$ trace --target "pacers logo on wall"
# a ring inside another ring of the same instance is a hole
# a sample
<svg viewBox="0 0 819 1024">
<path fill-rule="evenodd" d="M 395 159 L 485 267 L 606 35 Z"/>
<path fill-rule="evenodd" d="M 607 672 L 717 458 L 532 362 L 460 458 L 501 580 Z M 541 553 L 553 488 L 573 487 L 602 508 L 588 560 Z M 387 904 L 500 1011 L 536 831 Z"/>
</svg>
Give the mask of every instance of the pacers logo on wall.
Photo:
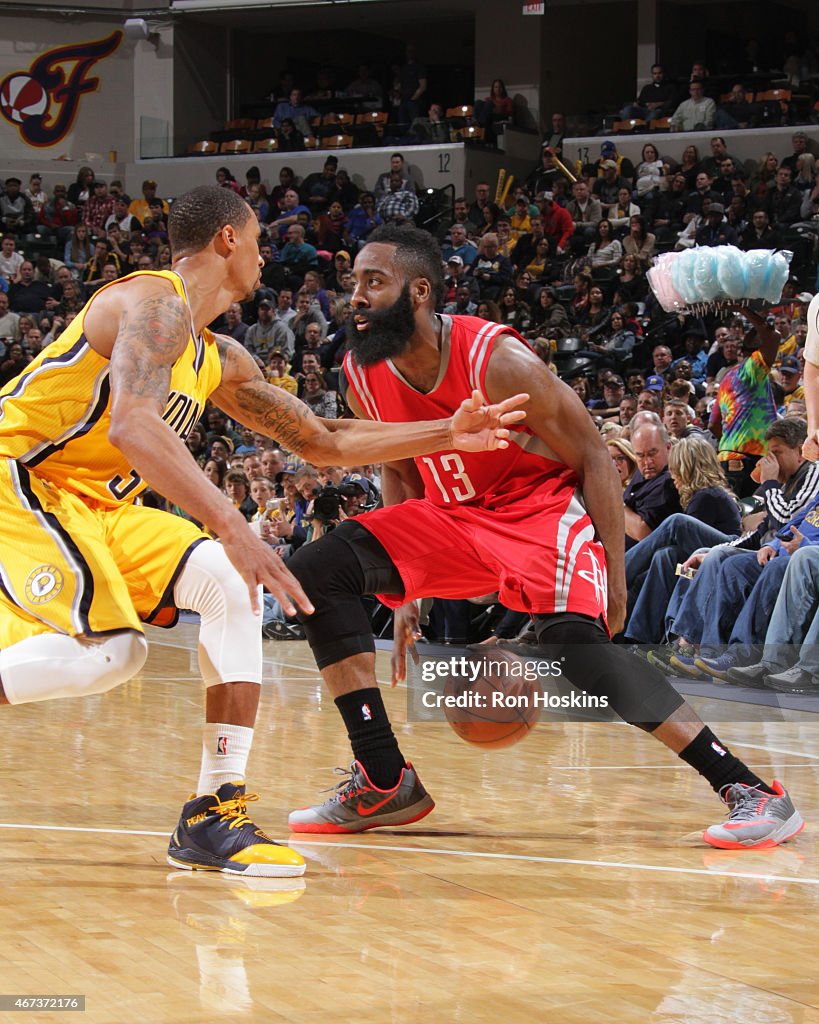
<svg viewBox="0 0 819 1024">
<path fill-rule="evenodd" d="M 113 53 L 120 44 L 123 34 L 119 29 L 104 39 L 52 49 L 35 60 L 27 70 L 14 71 L 0 82 L 0 112 L 4 118 L 17 128 L 23 140 L 33 147 L 50 147 L 62 140 L 72 127 L 78 111 L 80 98 L 86 93 L 97 91 L 100 83 L 97 77 L 86 77 L 94 64 Z"/>
<path fill-rule="evenodd" d="M 26 596 L 31 604 L 42 604 L 51 600 L 59 594 L 63 587 L 63 574 L 55 565 L 44 565 L 35 569 L 26 580 L 25 589 Z"/>
</svg>

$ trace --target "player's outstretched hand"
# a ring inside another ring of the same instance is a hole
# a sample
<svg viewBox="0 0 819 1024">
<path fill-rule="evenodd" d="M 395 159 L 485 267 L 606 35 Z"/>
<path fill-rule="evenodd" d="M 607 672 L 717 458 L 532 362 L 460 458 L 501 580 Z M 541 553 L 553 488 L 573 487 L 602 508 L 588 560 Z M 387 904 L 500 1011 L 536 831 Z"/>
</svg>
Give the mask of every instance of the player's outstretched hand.
<svg viewBox="0 0 819 1024">
<path fill-rule="evenodd" d="M 421 635 L 419 624 L 419 610 L 417 601 L 411 601 L 399 607 L 394 614 L 394 639 L 391 660 L 392 675 L 391 684 L 394 688 L 399 682 L 406 680 L 406 656 L 408 651 L 417 665 L 419 661 L 419 657 L 415 647 L 415 642 Z"/>
<path fill-rule="evenodd" d="M 247 584 L 254 614 L 261 614 L 258 586 L 263 585 L 281 604 L 285 615 L 291 616 L 296 614 L 295 605 L 306 614 L 312 614 L 314 609 L 299 583 L 272 548 L 264 542 L 247 526 L 240 525 L 237 529 L 221 536 L 220 540 L 230 560 Z"/>
<path fill-rule="evenodd" d="M 529 394 L 518 394 L 496 404 L 486 405 L 480 391 L 474 390 L 470 398 L 463 401 L 451 420 L 451 448 L 466 451 L 482 451 L 508 447 L 509 426 L 520 422 L 525 419 L 526 413 L 521 407 L 529 400 Z"/>
</svg>

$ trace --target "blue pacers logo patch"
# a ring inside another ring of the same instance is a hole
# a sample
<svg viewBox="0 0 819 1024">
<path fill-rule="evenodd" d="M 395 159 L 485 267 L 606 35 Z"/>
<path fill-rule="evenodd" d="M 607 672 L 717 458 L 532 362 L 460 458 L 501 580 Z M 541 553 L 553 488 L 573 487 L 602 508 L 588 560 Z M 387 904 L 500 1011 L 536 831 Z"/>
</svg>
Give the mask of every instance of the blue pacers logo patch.
<svg viewBox="0 0 819 1024">
<path fill-rule="evenodd" d="M 32 571 L 26 581 L 25 588 L 26 597 L 31 604 L 43 604 L 55 598 L 62 591 L 64 580 L 63 575 L 58 567 L 51 565 L 42 565 Z"/>
</svg>

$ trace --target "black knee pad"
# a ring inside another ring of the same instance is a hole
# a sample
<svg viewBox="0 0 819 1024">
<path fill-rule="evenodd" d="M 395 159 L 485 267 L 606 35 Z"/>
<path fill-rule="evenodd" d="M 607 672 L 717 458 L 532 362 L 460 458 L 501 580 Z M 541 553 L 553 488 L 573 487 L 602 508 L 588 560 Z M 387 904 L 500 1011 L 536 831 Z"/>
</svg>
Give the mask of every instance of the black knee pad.
<svg viewBox="0 0 819 1024">
<path fill-rule="evenodd" d="M 659 670 L 623 648 L 611 642 L 602 622 L 579 614 L 565 613 L 547 616 L 539 615 L 534 616 L 538 642 L 546 647 L 550 659 L 563 659 L 563 673 L 572 685 L 592 695 L 607 698 L 608 704 L 623 720 L 651 733 L 664 722 L 685 702 Z"/>
<path fill-rule="evenodd" d="M 359 653 L 373 652 L 375 648 L 370 619 L 361 601 L 362 595 L 378 593 L 404 593 L 400 575 L 379 541 L 359 524 L 349 519 L 316 542 L 303 545 L 288 560 L 288 569 L 296 576 L 316 609 L 312 616 L 298 615 L 320 669 Z"/>
</svg>

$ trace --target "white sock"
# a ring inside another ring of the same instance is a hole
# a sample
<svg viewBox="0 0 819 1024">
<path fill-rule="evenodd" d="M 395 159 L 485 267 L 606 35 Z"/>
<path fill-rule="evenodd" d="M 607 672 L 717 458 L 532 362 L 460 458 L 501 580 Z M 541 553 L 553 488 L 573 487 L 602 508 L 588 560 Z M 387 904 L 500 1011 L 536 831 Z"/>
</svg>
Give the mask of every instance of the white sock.
<svg viewBox="0 0 819 1024">
<path fill-rule="evenodd" d="M 206 723 L 203 732 L 203 743 L 200 775 L 196 795 L 214 794 L 223 783 L 244 781 L 247 763 L 253 738 L 254 729 L 231 724 Z"/>
</svg>

